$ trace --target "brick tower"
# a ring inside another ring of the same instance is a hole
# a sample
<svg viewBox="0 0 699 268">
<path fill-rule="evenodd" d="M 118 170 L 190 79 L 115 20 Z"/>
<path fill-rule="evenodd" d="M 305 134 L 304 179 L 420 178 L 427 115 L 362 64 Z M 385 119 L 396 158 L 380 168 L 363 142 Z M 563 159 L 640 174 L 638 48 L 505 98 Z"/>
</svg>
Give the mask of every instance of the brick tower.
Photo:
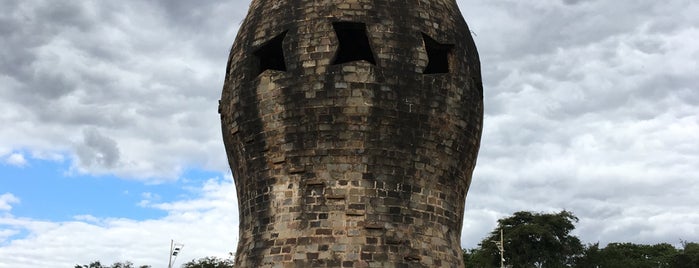
<svg viewBox="0 0 699 268">
<path fill-rule="evenodd" d="M 223 135 L 229 161 L 236 183 L 240 214 L 240 232 L 235 267 L 463 267 L 460 238 L 465 200 L 479 148 L 483 116 L 482 87 L 478 55 L 469 30 L 454 0 L 253 0 L 231 51 L 220 106 Z"/>
</svg>

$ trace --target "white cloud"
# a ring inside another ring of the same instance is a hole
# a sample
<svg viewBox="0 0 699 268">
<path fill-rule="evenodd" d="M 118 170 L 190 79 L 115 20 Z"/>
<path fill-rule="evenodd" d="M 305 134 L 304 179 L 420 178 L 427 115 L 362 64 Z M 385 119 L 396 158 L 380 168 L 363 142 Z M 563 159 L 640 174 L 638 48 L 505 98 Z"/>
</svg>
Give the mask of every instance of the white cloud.
<svg viewBox="0 0 699 268">
<path fill-rule="evenodd" d="M 0 102 L 0 123 L 13 126 L 0 133 L 0 144 L 14 148 L 25 148 L 37 155 L 59 155 L 74 162 L 73 172 L 92 174 L 110 174 L 153 182 L 176 179 L 184 170 L 194 167 L 223 171 L 227 169 L 216 112 L 229 47 L 234 37 L 235 23 L 227 17 L 246 7 L 243 3 L 223 5 L 215 1 L 201 2 L 193 9 L 166 4 L 133 2 L 128 5 L 92 2 L 10 1 L 0 14 L 0 33 L 7 48 L 0 53 L 0 77 L 3 81 Z M 200 16 L 184 15 L 195 9 L 201 11 Z M 208 28 L 189 26 L 214 23 Z M 177 19 L 168 17 L 177 13 Z"/>
<path fill-rule="evenodd" d="M 0 245 L 4 245 L 7 240 L 11 237 L 20 233 L 18 230 L 8 229 L 0 229 Z"/>
<path fill-rule="evenodd" d="M 151 207 L 158 206 L 157 204 L 153 206 L 153 202 L 158 202 L 161 198 L 161 196 L 157 194 L 149 192 L 144 192 L 140 194 L 142 199 L 138 204 L 139 206 L 144 207 Z"/>
<path fill-rule="evenodd" d="M 19 153 L 13 153 L 11 154 L 5 158 L 5 162 L 8 164 L 19 167 L 23 167 L 27 165 L 27 163 L 28 163 L 23 154 Z"/>
<path fill-rule="evenodd" d="M 686 44 L 699 37 L 699 19 L 688 14 L 699 11 L 699 4 L 687 1 L 678 1 L 668 5 L 649 1 L 636 2 L 566 1 L 572 7 L 542 1 L 524 4 L 508 1 L 461 1 L 461 6 L 471 27 L 476 33 L 484 69 L 485 124 L 480 156 L 467 202 L 466 222 L 472 221 L 469 211 L 497 211 L 500 216 L 520 210 L 552 212 L 567 208 L 581 218 L 577 232 L 584 242 L 611 242 L 626 241 L 642 243 L 667 242 L 676 244 L 681 239 L 696 241 L 699 224 L 694 220 L 699 214 L 691 206 L 699 201 L 694 193 L 699 191 L 696 174 L 699 163 L 699 100 L 696 56 L 699 48 Z M 489 224 L 468 224 L 473 228 L 489 231 L 497 224 L 491 220 Z M 474 246 L 481 237 L 464 241 L 467 246 Z M 480 14 L 493 14 L 506 19 L 498 20 Z M 665 225 L 678 219 L 689 219 L 679 224 Z"/>
<path fill-rule="evenodd" d="M 92 215 L 88 215 L 86 214 L 84 215 L 77 215 L 73 217 L 74 220 L 84 222 L 88 222 L 99 223 L 100 221 L 100 219 Z"/>
<path fill-rule="evenodd" d="M 12 208 L 11 204 L 14 203 L 19 203 L 20 199 L 10 193 L 5 193 L 1 195 L 0 196 L 0 211 L 10 211 Z"/>
<path fill-rule="evenodd" d="M 206 256 L 228 257 L 228 253 L 235 250 L 237 238 L 237 217 L 235 191 L 231 176 L 221 180 L 212 178 L 202 187 L 199 198 L 157 205 L 166 209 L 168 215 L 159 219 L 139 221 L 120 218 L 98 218 L 88 215 L 75 216 L 75 221 L 63 222 L 49 222 L 10 216 L 0 216 L 0 226 L 7 227 L 11 230 L 24 230 L 29 233 L 23 238 L 13 240 L 0 248 L 0 268 L 44 267 L 71 267 L 77 264 L 86 264 L 96 260 L 109 264 L 118 261 L 131 261 L 139 265 L 150 265 L 158 267 L 167 265 L 167 254 L 171 239 L 186 244 L 177 261 L 176 267 L 189 260 Z M 3 236 L 15 235 L 17 231 L 6 234 L 0 232 L 0 242 Z"/>
</svg>

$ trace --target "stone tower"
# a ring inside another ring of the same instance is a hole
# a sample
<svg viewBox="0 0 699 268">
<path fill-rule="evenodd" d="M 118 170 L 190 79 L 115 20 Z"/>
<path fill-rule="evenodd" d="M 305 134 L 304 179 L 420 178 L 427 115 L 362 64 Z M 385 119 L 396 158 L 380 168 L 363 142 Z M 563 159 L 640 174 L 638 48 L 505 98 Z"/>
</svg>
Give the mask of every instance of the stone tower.
<svg viewBox="0 0 699 268">
<path fill-rule="evenodd" d="M 479 148 L 483 116 L 482 87 L 478 55 L 469 30 L 454 0 L 252 0 L 246 19 L 241 26 L 230 54 L 220 107 L 223 135 L 229 161 L 236 183 L 240 215 L 240 234 L 235 267 L 462 267 L 460 237 L 465 200 Z"/>
</svg>

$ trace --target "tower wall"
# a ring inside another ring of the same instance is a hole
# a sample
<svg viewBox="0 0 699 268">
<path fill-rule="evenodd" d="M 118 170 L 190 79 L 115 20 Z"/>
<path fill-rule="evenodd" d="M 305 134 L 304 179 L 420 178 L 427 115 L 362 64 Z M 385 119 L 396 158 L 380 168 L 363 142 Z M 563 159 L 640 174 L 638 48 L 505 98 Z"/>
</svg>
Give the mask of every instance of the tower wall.
<svg viewBox="0 0 699 268">
<path fill-rule="evenodd" d="M 253 0 L 231 51 L 220 107 L 224 141 L 236 184 L 240 213 L 240 235 L 236 255 L 236 267 L 463 267 L 460 238 L 465 200 L 479 147 L 483 114 L 481 77 L 477 52 L 469 31 L 454 0 Z"/>
</svg>

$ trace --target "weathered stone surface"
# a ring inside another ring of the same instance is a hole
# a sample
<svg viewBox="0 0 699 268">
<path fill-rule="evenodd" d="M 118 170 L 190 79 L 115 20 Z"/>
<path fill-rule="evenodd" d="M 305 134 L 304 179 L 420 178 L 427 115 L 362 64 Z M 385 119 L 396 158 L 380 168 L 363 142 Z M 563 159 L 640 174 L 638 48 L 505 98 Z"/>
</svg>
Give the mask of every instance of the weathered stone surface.
<svg viewBox="0 0 699 268">
<path fill-rule="evenodd" d="M 467 26 L 453 0 L 253 0 L 247 17 L 241 26 L 230 55 L 220 108 L 224 141 L 236 184 L 240 211 L 240 234 L 235 267 L 463 267 L 459 242 L 465 201 L 479 146 L 483 113 L 480 68 L 476 49 Z"/>
</svg>

